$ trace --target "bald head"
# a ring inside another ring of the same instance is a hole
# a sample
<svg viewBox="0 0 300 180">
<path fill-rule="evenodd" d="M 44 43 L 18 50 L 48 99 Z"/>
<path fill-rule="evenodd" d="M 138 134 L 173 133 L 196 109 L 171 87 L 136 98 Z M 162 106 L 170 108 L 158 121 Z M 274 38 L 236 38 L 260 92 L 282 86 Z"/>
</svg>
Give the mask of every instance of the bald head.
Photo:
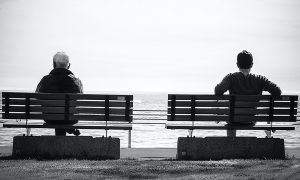
<svg viewBox="0 0 300 180">
<path fill-rule="evenodd" d="M 54 55 L 53 60 L 53 64 L 54 68 L 63 68 L 67 69 L 69 66 L 69 56 L 64 52 L 58 52 Z"/>
</svg>

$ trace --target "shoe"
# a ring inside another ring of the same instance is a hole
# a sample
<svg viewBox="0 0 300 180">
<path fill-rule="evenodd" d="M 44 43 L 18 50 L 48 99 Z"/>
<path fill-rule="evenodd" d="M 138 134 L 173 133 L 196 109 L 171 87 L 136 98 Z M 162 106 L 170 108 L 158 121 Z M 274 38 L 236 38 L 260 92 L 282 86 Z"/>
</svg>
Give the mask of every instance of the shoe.
<svg viewBox="0 0 300 180">
<path fill-rule="evenodd" d="M 77 129 L 75 129 L 73 134 L 76 136 L 79 136 L 81 134 L 79 130 Z"/>
<path fill-rule="evenodd" d="M 271 135 L 271 131 L 267 130 L 265 130 L 266 138 L 273 138 Z"/>
<path fill-rule="evenodd" d="M 70 134 L 74 134 L 75 136 L 79 136 L 81 134 L 79 130 L 77 129 L 67 129 L 67 133 Z"/>
</svg>

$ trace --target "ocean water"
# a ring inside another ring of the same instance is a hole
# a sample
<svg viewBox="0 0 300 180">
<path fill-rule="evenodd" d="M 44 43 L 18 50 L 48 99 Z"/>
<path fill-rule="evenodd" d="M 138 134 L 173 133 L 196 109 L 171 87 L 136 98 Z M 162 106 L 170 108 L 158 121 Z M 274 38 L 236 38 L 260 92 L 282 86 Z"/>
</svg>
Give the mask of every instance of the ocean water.
<svg viewBox="0 0 300 180">
<path fill-rule="evenodd" d="M 165 125 L 167 117 L 167 94 L 161 93 L 162 94 L 157 93 L 155 94 L 134 94 L 134 110 L 133 127 L 131 141 L 131 145 L 133 148 L 152 147 L 176 148 L 178 137 L 186 137 L 188 134 L 188 130 L 170 130 L 165 128 Z M 277 131 L 271 135 L 275 138 L 281 138 L 285 139 L 285 146 L 291 148 L 300 147 L 300 118 L 298 120 L 295 131 Z M 1 120 L 0 127 L 0 146 L 5 146 L 12 145 L 13 136 L 22 135 L 26 133 L 26 129 L 19 129 L 3 128 L 2 123 L 6 120 Z M 226 130 L 195 130 L 192 135 L 198 137 L 215 136 L 226 136 Z M 128 131 L 116 130 L 108 130 L 108 136 L 117 137 L 121 139 L 121 147 L 128 147 Z M 105 130 L 80 130 L 83 136 L 103 137 L 106 133 Z M 264 131 L 237 131 L 237 136 L 246 136 L 265 137 Z M 31 132 L 34 136 L 43 135 L 54 135 L 54 129 L 32 129 Z M 156 110 L 155 112 L 146 110 Z M 299 114 L 299 106 L 298 108 L 298 116 Z"/>
</svg>

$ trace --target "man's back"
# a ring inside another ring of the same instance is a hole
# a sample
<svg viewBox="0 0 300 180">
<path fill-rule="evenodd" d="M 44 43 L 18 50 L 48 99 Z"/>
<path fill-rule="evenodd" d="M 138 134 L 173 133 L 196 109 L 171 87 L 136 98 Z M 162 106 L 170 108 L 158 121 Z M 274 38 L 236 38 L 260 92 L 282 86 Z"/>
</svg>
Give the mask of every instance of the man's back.
<svg viewBox="0 0 300 180">
<path fill-rule="evenodd" d="M 258 75 L 250 74 L 251 69 L 253 65 L 253 57 L 251 53 L 245 50 L 244 50 L 238 54 L 237 59 L 237 67 L 239 68 L 239 72 L 231 73 L 224 77 L 220 83 L 216 85 L 215 90 L 215 95 L 223 95 L 227 91 L 229 91 L 229 94 L 236 95 L 261 95 L 264 90 L 275 96 L 281 95 L 281 91 L 279 87 L 274 83 L 269 80 L 263 76 Z M 255 125 L 255 121 L 244 122 L 238 123 L 229 121 L 226 123 L 233 125 Z M 236 130 L 227 130 L 227 136 L 232 137 L 236 136 Z M 266 134 L 269 136 L 269 133 Z"/>
<path fill-rule="evenodd" d="M 51 71 L 49 75 L 44 76 L 43 78 L 40 82 L 37 87 L 36 92 L 47 93 L 82 93 L 82 85 L 80 80 L 74 76 L 72 72 L 70 70 L 62 68 L 56 68 Z"/>
<path fill-rule="evenodd" d="M 225 93 L 228 89 L 230 94 L 243 95 L 258 95 L 262 94 L 262 91 L 267 91 L 273 95 L 280 95 L 281 91 L 279 87 L 275 84 L 271 82 L 266 78 L 263 76 L 251 74 L 245 75 L 241 72 L 237 72 L 235 73 L 231 73 L 226 76 L 215 88 L 215 94 L 217 95 L 221 95 Z"/>
</svg>

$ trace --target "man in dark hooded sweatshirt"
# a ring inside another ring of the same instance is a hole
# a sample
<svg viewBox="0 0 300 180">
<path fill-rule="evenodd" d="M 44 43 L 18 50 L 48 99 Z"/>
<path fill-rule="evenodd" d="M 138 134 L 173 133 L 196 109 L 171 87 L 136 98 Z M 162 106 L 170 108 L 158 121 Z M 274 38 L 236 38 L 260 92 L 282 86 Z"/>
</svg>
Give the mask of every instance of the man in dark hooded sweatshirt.
<svg viewBox="0 0 300 180">
<path fill-rule="evenodd" d="M 237 66 L 240 72 L 230 73 L 224 77 L 222 81 L 215 87 L 215 95 L 223 95 L 227 91 L 229 91 L 229 94 L 236 95 L 261 95 L 263 91 L 267 91 L 272 95 L 277 96 L 281 95 L 281 91 L 279 87 L 274 83 L 270 81 L 265 77 L 260 75 L 251 74 L 250 72 L 253 65 L 253 57 L 251 53 L 245 50 L 244 50 L 238 54 L 237 59 Z M 231 125 L 250 125 L 250 126 L 255 124 L 255 122 L 236 123 L 228 122 Z M 236 136 L 236 130 L 227 130 L 227 136 L 232 137 Z M 266 131 L 267 136 L 269 136 L 271 132 Z"/>
<path fill-rule="evenodd" d="M 43 77 L 39 83 L 36 89 L 36 92 L 43 93 L 83 93 L 83 87 L 81 82 L 80 79 L 76 78 L 73 73 L 69 70 L 70 65 L 69 60 L 69 58 L 67 54 L 63 52 L 59 52 L 54 55 L 53 60 L 53 65 L 54 69 L 50 72 L 50 74 Z M 75 129 L 60 129 L 56 128 L 54 133 L 58 136 L 65 136 L 66 132 L 70 134 L 78 135 L 80 134 L 79 130 Z M 44 121 L 48 124 L 74 124 L 78 122 L 76 121 L 60 121 L 46 120 Z"/>
</svg>

